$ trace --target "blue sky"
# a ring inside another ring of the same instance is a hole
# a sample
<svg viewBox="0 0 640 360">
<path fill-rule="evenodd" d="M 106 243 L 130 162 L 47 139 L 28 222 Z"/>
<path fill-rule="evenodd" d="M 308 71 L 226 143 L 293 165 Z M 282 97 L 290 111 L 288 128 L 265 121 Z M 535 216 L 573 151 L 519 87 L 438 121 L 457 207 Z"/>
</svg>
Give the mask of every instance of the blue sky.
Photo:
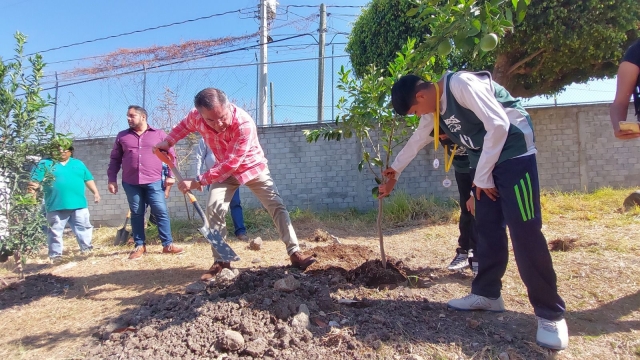
<svg viewBox="0 0 640 360">
<path fill-rule="evenodd" d="M 0 56 L 5 60 L 13 56 L 13 33 L 18 30 L 29 36 L 26 53 L 41 52 L 47 64 L 44 86 L 50 88 L 54 84 L 53 72 L 63 74 L 75 68 L 91 66 L 96 59 L 88 59 L 118 50 L 175 44 L 189 40 L 201 40 L 250 34 L 259 30 L 255 14 L 259 0 L 213 1 L 194 0 L 185 2 L 188 6 L 177 6 L 175 1 L 159 0 L 126 1 L 122 0 L 97 1 L 64 0 L 58 1 L 36 0 L 1 0 L 0 5 Z M 208 86 L 217 86 L 224 89 L 234 99 L 250 108 L 256 92 L 256 66 L 237 66 L 255 63 L 257 50 L 244 50 L 162 69 L 181 69 L 199 67 L 222 67 L 202 72 L 148 73 L 146 87 L 146 103 L 148 109 L 159 106 L 159 100 L 167 87 L 175 93 L 176 101 L 185 109 L 196 90 Z M 116 122 L 115 129 L 126 125 L 123 113 L 129 103 L 142 103 L 142 75 L 125 77 L 60 88 L 58 108 L 58 121 L 69 121 L 67 126 L 76 133 L 78 127 L 88 127 L 80 137 L 96 130 L 85 124 Z M 269 80 L 274 82 L 274 95 L 276 122 L 314 121 L 317 92 L 317 61 L 308 61 L 269 65 Z M 273 44 L 269 51 L 268 61 L 277 61 L 312 58 L 318 55 L 317 40 L 318 18 L 306 22 L 301 19 L 319 12 L 320 1 L 302 0 L 280 0 L 278 7 L 278 15 L 272 26 L 271 35 L 275 41 L 302 33 L 311 33 L 314 37 L 306 36 Z M 327 47 L 326 55 L 344 56 L 344 42 L 352 24 L 367 0 L 327 2 L 327 43 L 333 40 L 334 47 Z M 574 86 L 557 98 L 559 103 L 612 100 L 615 92 L 615 81 L 609 80 Z M 163 25 L 240 9 L 235 13 L 51 51 L 45 50 L 89 40 Z M 325 119 L 331 118 L 331 60 L 325 63 Z M 340 65 L 348 64 L 346 57 L 333 59 L 334 75 Z M 225 48 L 230 49 L 256 44 L 258 39 L 251 39 L 245 43 Z M 531 99 L 528 104 L 554 103 L 552 99 Z M 61 83 L 77 81 L 88 77 L 61 77 Z M 356 8 L 338 7 L 331 5 L 352 6 Z M 111 132 L 100 125 L 103 132 Z"/>
</svg>

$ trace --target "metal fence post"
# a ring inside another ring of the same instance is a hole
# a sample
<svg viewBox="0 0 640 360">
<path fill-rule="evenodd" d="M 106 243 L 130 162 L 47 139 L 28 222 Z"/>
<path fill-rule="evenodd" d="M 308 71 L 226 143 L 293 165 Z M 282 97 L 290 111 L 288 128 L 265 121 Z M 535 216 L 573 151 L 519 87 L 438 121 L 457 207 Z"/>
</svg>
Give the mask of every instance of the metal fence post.
<svg viewBox="0 0 640 360">
<path fill-rule="evenodd" d="M 146 109 L 146 78 L 147 74 L 146 71 L 146 65 L 143 65 L 143 88 L 142 107 Z"/>
<path fill-rule="evenodd" d="M 58 75 L 56 70 L 55 75 L 55 80 L 56 78 L 55 87 L 55 98 L 54 105 L 53 124 L 53 128 L 55 134 L 56 132 L 57 112 L 58 96 L 58 92 L 59 88 L 58 83 Z"/>
<path fill-rule="evenodd" d="M 271 125 L 272 127 L 275 123 L 274 114 L 274 106 L 273 87 L 273 82 L 270 82 L 270 110 L 271 114 L 270 115 L 271 121 Z"/>
</svg>

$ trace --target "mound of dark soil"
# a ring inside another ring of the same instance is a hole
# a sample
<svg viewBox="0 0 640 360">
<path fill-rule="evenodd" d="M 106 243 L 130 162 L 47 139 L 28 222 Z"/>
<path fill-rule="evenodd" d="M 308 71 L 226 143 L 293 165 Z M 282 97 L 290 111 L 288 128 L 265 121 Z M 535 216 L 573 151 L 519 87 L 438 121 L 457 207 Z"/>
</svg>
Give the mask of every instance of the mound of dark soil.
<svg viewBox="0 0 640 360">
<path fill-rule="evenodd" d="M 444 302 L 430 302 L 425 298 L 415 295 L 412 289 L 403 287 L 380 291 L 360 285 L 404 281 L 407 271 L 401 263 L 388 262 L 386 270 L 382 268 L 379 260 L 362 260 L 371 249 L 342 246 L 313 249 L 322 261 L 337 262 L 337 257 L 346 256 L 347 270 L 334 264 L 302 273 L 294 269 L 280 268 L 245 269 L 233 279 L 206 284 L 195 283 L 187 287 L 188 294 L 173 293 L 149 299 L 145 304 L 114 319 L 94 334 L 95 339 L 83 347 L 82 357 L 93 359 L 308 359 L 372 359 L 394 354 L 399 359 L 408 359 L 418 343 L 458 343 L 470 357 L 488 343 L 504 343 L 505 347 L 513 345 L 513 339 L 535 336 L 529 322 L 512 319 L 509 323 L 496 319 L 494 314 L 478 318 L 473 327 L 466 326 L 468 313 L 448 312 Z M 281 280 L 286 279 L 286 287 L 281 287 Z M 361 259 L 356 267 L 355 259 Z"/>
<path fill-rule="evenodd" d="M 0 282 L 0 310 L 10 307 L 23 305 L 46 296 L 58 296 L 63 294 L 72 284 L 72 280 L 68 278 L 49 274 L 37 274 L 28 276 L 23 281 L 17 277 L 5 278 L 3 282 Z"/>
</svg>

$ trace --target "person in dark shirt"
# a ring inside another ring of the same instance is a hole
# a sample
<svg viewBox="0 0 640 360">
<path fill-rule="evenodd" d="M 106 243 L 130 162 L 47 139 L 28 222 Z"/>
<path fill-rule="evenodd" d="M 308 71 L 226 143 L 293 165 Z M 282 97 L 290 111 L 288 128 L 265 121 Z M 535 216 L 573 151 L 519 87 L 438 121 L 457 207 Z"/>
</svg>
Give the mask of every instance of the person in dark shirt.
<svg viewBox="0 0 640 360">
<path fill-rule="evenodd" d="M 640 40 L 637 40 L 634 44 L 629 47 L 624 56 L 619 66 L 617 76 L 617 86 L 615 98 L 610 108 L 610 116 L 614 134 L 618 139 L 625 140 L 639 138 L 640 134 L 629 131 L 620 130 L 619 122 L 626 121 L 630 96 L 634 96 L 635 114 L 640 122 Z"/>
</svg>

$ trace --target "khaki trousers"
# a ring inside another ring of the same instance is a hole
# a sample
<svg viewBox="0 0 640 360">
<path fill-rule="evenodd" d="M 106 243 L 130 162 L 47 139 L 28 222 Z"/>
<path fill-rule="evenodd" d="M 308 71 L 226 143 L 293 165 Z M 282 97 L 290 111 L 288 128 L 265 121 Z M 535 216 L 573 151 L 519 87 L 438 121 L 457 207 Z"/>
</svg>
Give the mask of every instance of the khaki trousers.
<svg viewBox="0 0 640 360">
<path fill-rule="evenodd" d="M 271 217 L 276 227 L 280 237 L 286 246 L 288 256 L 300 250 L 298 244 L 298 240 L 292 225 L 289 214 L 270 175 L 269 169 L 266 169 L 259 175 L 245 184 L 253 193 L 267 210 Z M 233 195 L 240 185 L 237 179 L 230 177 L 223 182 L 211 184 L 210 189 L 206 212 L 210 227 L 213 232 L 219 231 L 223 239 L 226 239 L 227 234 L 226 223 L 226 216 Z M 214 250 L 214 258 L 217 256 Z M 221 259 L 215 259 L 215 261 L 221 261 Z"/>
</svg>

